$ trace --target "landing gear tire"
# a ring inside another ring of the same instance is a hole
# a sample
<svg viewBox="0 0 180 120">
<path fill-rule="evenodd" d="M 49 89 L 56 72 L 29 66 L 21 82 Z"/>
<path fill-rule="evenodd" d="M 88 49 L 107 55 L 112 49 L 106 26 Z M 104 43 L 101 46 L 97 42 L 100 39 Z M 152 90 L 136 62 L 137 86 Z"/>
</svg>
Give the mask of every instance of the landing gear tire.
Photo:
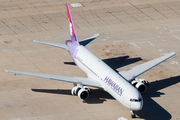
<svg viewBox="0 0 180 120">
<path fill-rule="evenodd" d="M 131 118 L 136 118 L 136 116 L 133 112 L 133 114 L 131 114 Z"/>
</svg>

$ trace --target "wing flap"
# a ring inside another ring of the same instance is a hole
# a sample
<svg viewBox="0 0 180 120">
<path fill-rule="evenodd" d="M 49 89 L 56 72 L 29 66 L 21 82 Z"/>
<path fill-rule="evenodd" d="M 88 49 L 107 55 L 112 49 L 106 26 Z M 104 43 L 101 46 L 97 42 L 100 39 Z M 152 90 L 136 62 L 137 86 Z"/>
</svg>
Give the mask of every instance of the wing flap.
<svg viewBox="0 0 180 120">
<path fill-rule="evenodd" d="M 22 72 L 17 71 L 5 70 L 6 72 L 11 73 L 19 74 L 24 75 L 43 78 L 54 80 L 73 83 L 84 85 L 95 87 L 100 88 L 102 88 L 101 84 L 98 82 L 94 80 L 89 78 L 75 77 L 69 77 L 57 75 L 43 74 L 36 73 Z"/>
<path fill-rule="evenodd" d="M 45 42 L 41 41 L 33 40 L 34 42 L 43 44 L 57 47 L 62 48 L 68 50 L 69 50 L 69 49 L 66 44 L 61 44 L 55 43 Z"/>
<path fill-rule="evenodd" d="M 124 77 L 127 81 L 130 81 L 134 79 L 145 72 L 156 66 L 166 60 L 170 58 L 175 55 L 175 52 L 171 52 L 173 53 L 170 53 L 161 57 L 158 58 L 142 64 L 134 67 L 132 68 L 130 69 L 132 70 L 127 71 L 123 71 L 119 72 L 120 75 Z"/>
</svg>

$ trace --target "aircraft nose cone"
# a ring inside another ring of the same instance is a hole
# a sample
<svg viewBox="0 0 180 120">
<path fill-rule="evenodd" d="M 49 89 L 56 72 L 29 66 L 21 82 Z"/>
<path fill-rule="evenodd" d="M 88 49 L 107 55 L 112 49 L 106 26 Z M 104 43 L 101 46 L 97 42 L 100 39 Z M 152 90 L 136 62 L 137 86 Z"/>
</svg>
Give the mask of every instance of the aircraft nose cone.
<svg viewBox="0 0 180 120">
<path fill-rule="evenodd" d="M 139 102 L 139 104 L 137 104 L 136 108 L 137 106 L 137 110 L 141 110 L 143 106 L 143 101 L 140 101 L 142 102 Z"/>
</svg>

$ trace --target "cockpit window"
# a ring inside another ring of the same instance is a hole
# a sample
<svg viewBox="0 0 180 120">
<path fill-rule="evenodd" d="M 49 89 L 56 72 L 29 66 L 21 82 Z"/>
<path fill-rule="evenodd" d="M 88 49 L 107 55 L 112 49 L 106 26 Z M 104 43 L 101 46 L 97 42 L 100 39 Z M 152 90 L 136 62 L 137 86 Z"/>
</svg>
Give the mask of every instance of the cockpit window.
<svg viewBox="0 0 180 120">
<path fill-rule="evenodd" d="M 142 98 L 138 99 L 130 99 L 131 102 L 138 102 L 142 101 Z"/>
</svg>

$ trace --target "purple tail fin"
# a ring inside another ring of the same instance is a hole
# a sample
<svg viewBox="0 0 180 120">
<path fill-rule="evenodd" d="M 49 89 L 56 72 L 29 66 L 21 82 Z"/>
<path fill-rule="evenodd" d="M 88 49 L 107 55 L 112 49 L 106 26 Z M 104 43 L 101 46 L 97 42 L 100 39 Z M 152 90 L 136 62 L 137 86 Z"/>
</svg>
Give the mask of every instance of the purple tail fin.
<svg viewBox="0 0 180 120">
<path fill-rule="evenodd" d="M 75 43 L 73 44 L 77 43 L 78 46 L 79 44 L 77 40 L 74 27 L 73 23 L 70 12 L 68 4 L 66 4 L 67 12 L 68 19 L 70 31 L 71 39 L 72 43 Z"/>
<path fill-rule="evenodd" d="M 71 41 L 67 40 L 66 42 L 66 46 L 67 45 L 69 49 L 69 53 L 75 63 L 76 63 L 75 58 L 78 51 L 78 49 L 76 49 L 79 45 L 78 41 L 77 40 L 74 28 L 73 23 L 70 12 L 68 4 L 66 4 L 68 18 L 70 31 L 71 39 Z"/>
</svg>

